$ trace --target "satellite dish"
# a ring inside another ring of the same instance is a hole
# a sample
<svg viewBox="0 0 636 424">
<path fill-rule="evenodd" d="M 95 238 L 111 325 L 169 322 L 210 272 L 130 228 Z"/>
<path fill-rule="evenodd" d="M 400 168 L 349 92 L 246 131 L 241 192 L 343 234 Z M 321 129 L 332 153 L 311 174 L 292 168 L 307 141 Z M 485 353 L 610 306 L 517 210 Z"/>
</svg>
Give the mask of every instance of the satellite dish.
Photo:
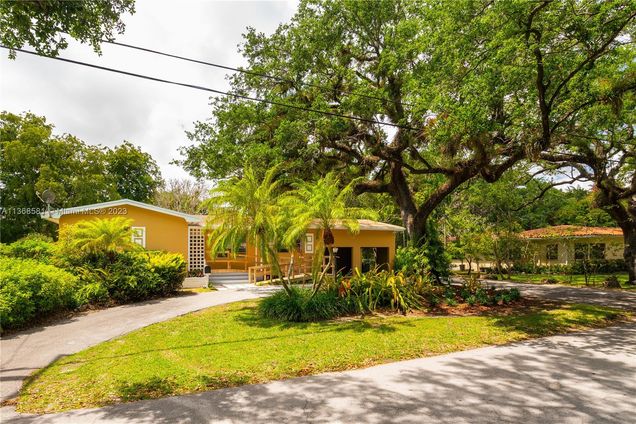
<svg viewBox="0 0 636 424">
<path fill-rule="evenodd" d="M 48 205 L 49 205 L 55 201 L 55 194 L 52 190 L 48 189 L 45 189 L 40 196 L 43 201 Z"/>
</svg>

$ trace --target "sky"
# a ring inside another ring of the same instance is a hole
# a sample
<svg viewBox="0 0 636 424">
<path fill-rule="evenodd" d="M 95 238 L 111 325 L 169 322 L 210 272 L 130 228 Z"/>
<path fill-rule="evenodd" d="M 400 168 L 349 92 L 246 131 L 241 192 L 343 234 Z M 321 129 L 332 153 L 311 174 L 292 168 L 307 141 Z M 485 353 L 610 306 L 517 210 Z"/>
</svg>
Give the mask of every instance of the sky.
<svg viewBox="0 0 636 424">
<path fill-rule="evenodd" d="M 29 112 L 46 117 L 58 134 L 69 133 L 89 144 L 113 147 L 126 139 L 151 154 L 160 166 L 164 178 L 189 178 L 188 174 L 178 166 L 169 163 L 179 158 L 178 147 L 190 144 L 184 131 L 192 129 L 195 121 L 208 119 L 211 115 L 210 93 L 140 79 L 30 55 L 18 53 L 15 60 L 8 59 L 8 52 L 0 49 L 0 109 L 15 113 Z M 295 12 L 296 1 L 178 1 L 136 0 L 136 14 L 123 16 L 126 32 L 116 37 L 116 41 L 235 67 L 246 64 L 238 49 L 247 26 L 269 35 L 281 23 L 287 22 Z M 102 56 L 98 56 L 91 47 L 69 40 L 70 47 L 60 53 L 62 57 L 166 79 L 171 79 L 223 90 L 227 89 L 226 71 L 106 44 L 102 46 Z"/>
</svg>

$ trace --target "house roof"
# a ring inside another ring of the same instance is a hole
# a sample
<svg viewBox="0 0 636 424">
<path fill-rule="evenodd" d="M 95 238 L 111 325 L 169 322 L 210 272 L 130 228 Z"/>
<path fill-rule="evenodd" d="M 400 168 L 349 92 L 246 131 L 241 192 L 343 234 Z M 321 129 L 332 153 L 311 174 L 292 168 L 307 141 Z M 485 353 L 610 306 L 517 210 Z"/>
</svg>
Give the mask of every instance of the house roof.
<svg viewBox="0 0 636 424">
<path fill-rule="evenodd" d="M 360 230 L 383 231 L 401 232 L 405 231 L 405 228 L 397 225 L 386 223 L 365 219 L 358 219 L 359 227 Z M 344 229 L 349 229 L 341 222 L 335 222 L 333 225 L 333 229 L 339 230 Z M 309 228 L 314 229 L 318 229 L 321 227 L 316 219 L 312 224 L 310 224 Z"/>
<path fill-rule="evenodd" d="M 128 199 L 117 200 L 69 208 L 58 209 L 47 212 L 41 214 L 41 217 L 55 223 L 59 223 L 59 219 L 62 215 L 73 214 L 81 214 L 84 212 L 99 209 L 129 205 L 156 212 L 179 217 L 184 218 L 188 224 L 197 225 L 204 225 L 208 215 L 203 215 L 189 214 Z M 366 219 L 358 219 L 360 230 L 385 231 L 402 232 L 406 228 L 399 226 Z M 345 225 L 341 222 L 336 222 L 333 229 L 346 229 Z M 313 229 L 319 228 L 316 221 L 309 226 Z"/>
<path fill-rule="evenodd" d="M 612 227 L 592 227 L 569 225 L 560 225 L 556 226 L 553 226 L 525 231 L 519 234 L 522 238 L 531 239 L 567 238 L 577 238 L 601 236 L 618 236 L 622 237 L 622 231 L 620 228 Z"/>
<path fill-rule="evenodd" d="M 64 215 L 75 214 L 81 214 L 85 212 L 98 209 L 109 208 L 128 205 L 164 214 L 183 218 L 190 224 L 201 223 L 199 216 L 176 211 L 128 199 L 119 199 L 112 201 L 92 204 L 69 208 L 64 208 L 42 213 L 41 217 L 52 222 L 59 223 L 59 218 Z"/>
<path fill-rule="evenodd" d="M 384 231 L 401 232 L 405 231 L 405 228 L 400 226 L 366 219 L 358 219 L 359 227 L 360 230 L 371 231 Z M 348 229 L 342 222 L 338 221 L 333 224 L 333 229 L 337 230 L 341 230 Z M 309 229 L 320 229 L 321 227 L 316 219 L 309 225 Z M 201 225 L 204 225 L 207 217 L 206 215 L 198 215 Z"/>
</svg>

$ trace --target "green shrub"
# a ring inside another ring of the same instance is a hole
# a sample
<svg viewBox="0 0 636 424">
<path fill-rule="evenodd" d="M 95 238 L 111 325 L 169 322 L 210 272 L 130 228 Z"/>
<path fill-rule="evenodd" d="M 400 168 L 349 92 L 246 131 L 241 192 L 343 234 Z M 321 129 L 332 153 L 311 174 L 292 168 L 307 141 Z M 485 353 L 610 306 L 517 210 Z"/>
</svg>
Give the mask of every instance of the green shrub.
<svg viewBox="0 0 636 424">
<path fill-rule="evenodd" d="M 445 251 L 436 228 L 432 221 L 427 222 L 425 241 L 421 246 L 417 246 L 412 245 L 398 248 L 396 252 L 395 261 L 395 270 L 406 275 L 420 275 L 428 278 L 432 277 L 439 282 L 443 278 L 448 276 L 450 271 L 450 257 Z"/>
<path fill-rule="evenodd" d="M 163 252 L 136 251 L 132 252 L 123 252 L 115 254 L 111 260 L 100 263 L 100 268 L 84 267 L 76 267 L 75 272 L 79 274 L 82 269 L 82 279 L 86 284 L 98 281 L 107 292 L 109 297 L 116 302 L 123 303 L 138 301 L 154 297 L 167 295 L 174 292 L 180 288 L 186 275 L 186 262 L 180 254 Z"/>
<path fill-rule="evenodd" d="M 279 291 L 263 299 L 259 305 L 259 312 L 262 317 L 272 319 L 291 322 L 310 322 L 331 319 L 343 313 L 344 311 L 341 301 L 333 290 L 321 291 L 312 297 L 312 291 L 308 289 L 296 287 L 291 287 L 291 293 L 289 294 L 283 290 Z"/>
<path fill-rule="evenodd" d="M 8 245 L 3 245 L 2 254 L 11 257 L 27 259 L 34 259 L 43 262 L 49 262 L 55 252 L 55 245 L 52 239 L 44 235 L 38 234 L 31 234 Z"/>
<path fill-rule="evenodd" d="M 397 249 L 395 257 L 395 270 L 403 273 L 407 275 L 429 275 L 431 271 L 431 267 L 429 259 L 424 249 L 411 246 L 407 246 L 405 247 L 401 247 Z"/>
<path fill-rule="evenodd" d="M 108 290 L 99 282 L 93 282 L 81 286 L 74 295 L 75 302 L 77 306 L 81 306 L 90 304 L 95 305 L 102 305 L 108 303 L 109 297 Z"/>
<path fill-rule="evenodd" d="M 187 274 L 186 268 L 186 262 L 181 254 L 157 251 L 147 252 L 150 264 L 154 272 L 158 275 L 162 282 L 160 290 L 161 294 L 166 295 L 172 293 L 181 288 L 184 280 Z"/>
<path fill-rule="evenodd" d="M 78 286 L 78 278 L 67 271 L 34 260 L 2 257 L 0 261 L 0 322 L 3 329 L 20 327 L 32 320 L 39 318 L 56 311 L 75 307 L 74 294 Z"/>
<path fill-rule="evenodd" d="M 347 310 L 352 313 L 358 313 L 362 314 L 380 309 L 388 309 L 405 313 L 422 306 L 422 298 L 418 292 L 419 286 L 423 284 L 424 279 L 413 277 L 409 279 L 404 274 L 373 270 L 363 274 L 356 270 L 352 277 L 342 281 L 339 291 Z"/>
</svg>

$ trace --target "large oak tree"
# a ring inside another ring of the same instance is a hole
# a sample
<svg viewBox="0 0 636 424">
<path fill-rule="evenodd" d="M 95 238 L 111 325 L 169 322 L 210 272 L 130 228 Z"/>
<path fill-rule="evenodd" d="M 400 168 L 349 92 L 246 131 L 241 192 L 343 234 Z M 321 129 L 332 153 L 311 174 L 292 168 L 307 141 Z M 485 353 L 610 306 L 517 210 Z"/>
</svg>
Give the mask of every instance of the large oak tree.
<svg viewBox="0 0 636 424">
<path fill-rule="evenodd" d="M 270 103 L 259 103 L 231 96 L 214 99 L 212 120 L 198 123 L 190 135 L 195 144 L 183 149 L 185 167 L 195 175 L 222 178 L 239 172 L 245 161 L 264 165 L 270 162 L 287 161 L 291 173 L 309 178 L 335 168 L 345 175 L 366 177 L 357 186 L 357 192 L 388 193 L 399 207 L 403 222 L 415 244 L 423 241 L 428 217 L 445 198 L 465 182 L 479 176 L 492 183 L 519 160 L 535 158 L 568 135 L 565 130 L 583 108 L 600 101 L 597 91 L 599 78 L 627 59 L 616 52 L 633 30 L 636 5 L 629 0 L 593 1 L 388 0 L 373 2 L 304 0 L 292 20 L 268 36 L 249 28 L 242 49 L 249 72 L 231 76 L 232 94 L 263 98 Z M 298 109 L 303 107 L 358 118 L 350 119 Z M 398 126 L 390 128 L 371 121 L 376 120 Z"/>
</svg>

